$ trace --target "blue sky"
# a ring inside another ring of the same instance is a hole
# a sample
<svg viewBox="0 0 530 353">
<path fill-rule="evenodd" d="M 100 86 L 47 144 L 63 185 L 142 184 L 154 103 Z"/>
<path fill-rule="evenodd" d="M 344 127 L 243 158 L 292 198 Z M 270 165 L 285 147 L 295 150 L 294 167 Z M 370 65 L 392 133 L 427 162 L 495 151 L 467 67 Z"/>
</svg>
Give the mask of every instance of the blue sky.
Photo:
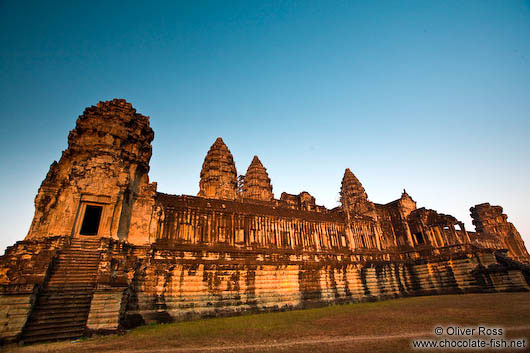
<svg viewBox="0 0 530 353">
<path fill-rule="evenodd" d="M 317 203 L 336 207 L 343 170 L 348 166 L 362 182 L 372 202 L 386 203 L 399 197 L 404 186 L 419 205 L 456 216 L 472 229 L 468 208 L 483 201 L 501 205 L 529 245 L 530 154 L 530 1 L 280 1 L 264 3 L 260 1 L 130 2 L 121 3 L 107 2 L 0 2 L 0 102 L 1 132 L 0 215 L 3 225 L 0 249 L 24 238 L 32 218 L 34 196 L 52 161 L 58 160 L 77 117 L 88 106 L 117 97 L 129 100 L 141 114 L 150 116 L 155 135 L 150 179 L 158 182 L 159 191 L 177 194 L 196 194 L 203 157 L 217 136 L 222 136 L 233 153 L 239 173 L 244 174 L 254 154 L 258 155 L 269 172 L 277 198 L 284 191 L 295 194 L 305 190 L 316 196 Z"/>
</svg>

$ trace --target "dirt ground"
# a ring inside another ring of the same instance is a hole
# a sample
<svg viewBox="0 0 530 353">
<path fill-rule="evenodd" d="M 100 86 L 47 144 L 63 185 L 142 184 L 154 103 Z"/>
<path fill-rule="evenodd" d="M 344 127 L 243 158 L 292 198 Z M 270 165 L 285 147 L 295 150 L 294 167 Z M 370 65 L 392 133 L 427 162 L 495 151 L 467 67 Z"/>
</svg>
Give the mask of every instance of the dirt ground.
<svg viewBox="0 0 530 353">
<path fill-rule="evenodd" d="M 1 351 L 21 353 L 56 352 L 274 352 L 454 352 L 457 349 L 425 349 L 413 348 L 413 341 L 422 338 L 462 342 L 445 344 L 471 344 L 479 339 L 490 344 L 510 344 L 510 340 L 517 340 L 516 344 L 523 347 L 515 349 L 498 347 L 490 350 L 480 349 L 468 349 L 463 351 L 530 352 L 530 293 L 515 293 L 469 294 L 405 298 L 369 303 L 338 305 L 315 309 L 200 320 L 194 321 L 141 327 L 122 335 L 115 335 L 79 340 L 75 342 L 62 342 L 20 347 L 15 345 L 0 348 Z M 502 329 L 502 335 L 493 335 L 488 329 Z M 436 326 L 445 331 L 439 336 L 434 333 Z M 474 334 L 461 331 L 467 328 L 475 329 Z"/>
</svg>

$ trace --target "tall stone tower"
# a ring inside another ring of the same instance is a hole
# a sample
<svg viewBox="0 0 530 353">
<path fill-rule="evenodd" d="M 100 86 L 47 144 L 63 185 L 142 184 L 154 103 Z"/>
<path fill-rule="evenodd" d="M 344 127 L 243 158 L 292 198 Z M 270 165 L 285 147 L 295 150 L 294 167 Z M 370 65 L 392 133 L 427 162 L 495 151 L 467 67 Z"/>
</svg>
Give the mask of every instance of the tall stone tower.
<svg viewBox="0 0 530 353">
<path fill-rule="evenodd" d="M 340 199 L 343 209 L 348 216 L 357 215 L 366 215 L 375 219 L 376 217 L 375 207 L 373 203 L 368 200 L 368 197 L 363 186 L 354 174 L 353 174 L 348 167 L 345 171 L 341 186 Z"/>
<path fill-rule="evenodd" d="M 146 243 L 141 234 L 147 234 L 147 226 L 141 217 L 134 217 L 133 210 L 141 213 L 147 210 L 153 202 L 156 183 L 149 184 L 148 178 L 149 164 L 152 152 L 151 142 L 155 136 L 149 124 L 149 118 L 137 113 L 131 104 L 122 99 L 115 99 L 111 101 L 100 102 L 95 106 L 87 108 L 77 121 L 76 127 L 68 135 L 68 148 L 63 152 L 59 162 L 54 162 L 41 185 L 35 200 L 35 214 L 28 234 L 27 239 L 55 236 L 96 237 L 112 237 L 139 243 Z"/>
<path fill-rule="evenodd" d="M 200 189 L 198 196 L 209 198 L 233 200 L 236 198 L 237 188 L 237 173 L 232 154 L 219 136 L 210 148 L 204 160 L 200 176 Z"/>
<path fill-rule="evenodd" d="M 262 164 L 257 155 L 253 159 L 248 169 L 244 179 L 243 192 L 243 197 L 246 198 L 261 200 L 265 201 L 269 201 L 273 200 L 274 196 L 272 189 L 271 181 L 265 168 Z"/>
</svg>

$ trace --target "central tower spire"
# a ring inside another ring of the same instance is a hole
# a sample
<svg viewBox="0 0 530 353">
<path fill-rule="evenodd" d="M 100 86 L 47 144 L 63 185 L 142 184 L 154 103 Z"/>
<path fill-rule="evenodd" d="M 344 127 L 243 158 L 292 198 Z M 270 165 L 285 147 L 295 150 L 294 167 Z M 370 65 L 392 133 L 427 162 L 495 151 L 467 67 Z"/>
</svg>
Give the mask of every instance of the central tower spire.
<svg viewBox="0 0 530 353">
<path fill-rule="evenodd" d="M 345 171 L 341 186 L 340 199 L 343 209 L 350 214 L 371 215 L 369 216 L 375 217 L 375 207 L 369 200 L 364 188 L 355 175 L 354 175 L 348 167 Z"/>
<path fill-rule="evenodd" d="M 218 137 L 208 152 L 204 160 L 200 176 L 200 189 L 198 196 L 209 198 L 232 200 L 236 198 L 237 182 L 237 173 L 232 154 L 220 136 Z"/>
</svg>

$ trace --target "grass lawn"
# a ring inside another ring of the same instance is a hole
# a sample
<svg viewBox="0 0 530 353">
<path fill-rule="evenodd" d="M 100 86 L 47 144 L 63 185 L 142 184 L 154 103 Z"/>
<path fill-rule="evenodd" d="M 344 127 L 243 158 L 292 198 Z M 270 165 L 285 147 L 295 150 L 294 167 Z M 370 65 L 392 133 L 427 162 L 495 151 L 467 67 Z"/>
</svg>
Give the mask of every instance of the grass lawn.
<svg viewBox="0 0 530 353">
<path fill-rule="evenodd" d="M 526 348 L 518 352 L 528 351 L 530 335 L 530 293 L 494 293 L 486 294 L 450 295 L 406 298 L 368 303 L 329 306 L 324 308 L 211 319 L 140 327 L 125 334 L 90 338 L 76 342 L 62 342 L 21 347 L 14 346 L 4 347 L 6 351 L 22 353 L 51 352 L 198 352 L 206 351 L 231 352 L 371 352 L 434 351 L 430 350 L 415 350 L 411 348 L 411 341 L 416 338 L 436 338 L 433 331 L 436 326 L 476 327 L 480 325 L 488 327 L 500 327 L 505 329 L 504 339 L 526 338 Z M 497 351 L 502 352 L 513 351 L 508 349 Z M 441 337 L 450 339 L 449 335 Z M 477 350 L 466 350 L 471 353 Z M 483 338 L 489 340 L 489 336 Z"/>
</svg>

